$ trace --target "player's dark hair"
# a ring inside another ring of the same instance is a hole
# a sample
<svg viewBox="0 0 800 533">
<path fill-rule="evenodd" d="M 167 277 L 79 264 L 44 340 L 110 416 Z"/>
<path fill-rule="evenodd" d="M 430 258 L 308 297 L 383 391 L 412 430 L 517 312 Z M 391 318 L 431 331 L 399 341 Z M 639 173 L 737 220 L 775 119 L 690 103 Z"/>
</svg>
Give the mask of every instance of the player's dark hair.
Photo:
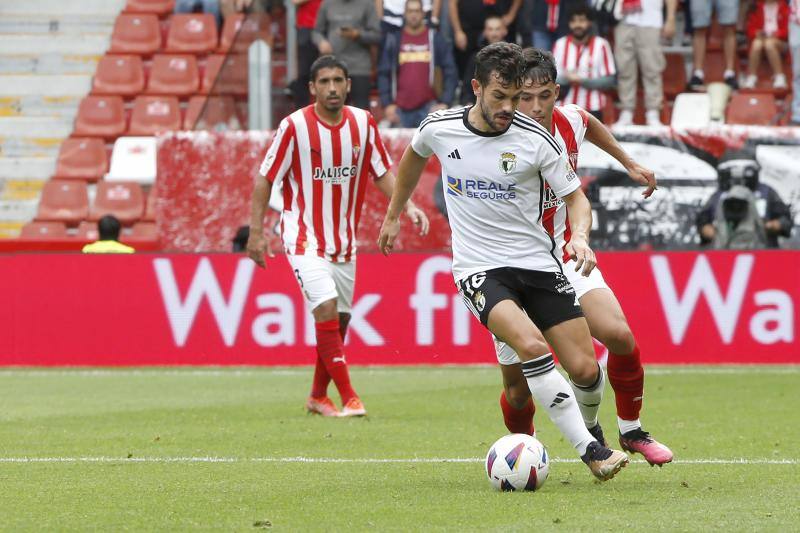
<svg viewBox="0 0 800 533">
<path fill-rule="evenodd" d="M 346 63 L 332 55 L 323 55 L 313 62 L 310 71 L 310 78 L 312 82 L 316 81 L 318 73 L 321 69 L 328 68 L 338 68 L 342 70 L 346 78 L 349 78 L 349 72 Z"/>
<path fill-rule="evenodd" d="M 524 79 L 532 81 L 537 84 L 546 84 L 551 82 L 555 83 L 557 78 L 557 70 L 554 57 L 551 52 L 536 48 L 528 47 L 522 51 L 525 65 L 524 70 Z"/>
<path fill-rule="evenodd" d="M 120 235 L 121 227 L 120 221 L 114 215 L 106 215 L 98 220 L 98 231 L 100 240 L 118 240 Z"/>
<path fill-rule="evenodd" d="M 500 42 L 486 45 L 476 54 L 475 79 L 484 87 L 489 85 L 491 75 L 496 75 L 503 85 L 521 85 L 524 69 L 524 63 L 521 46 L 513 43 Z"/>
<path fill-rule="evenodd" d="M 568 13 L 568 21 L 571 21 L 575 17 L 580 16 L 584 16 L 587 20 L 592 21 L 594 20 L 594 12 L 592 8 L 587 4 L 580 3 L 575 5 Z"/>
</svg>

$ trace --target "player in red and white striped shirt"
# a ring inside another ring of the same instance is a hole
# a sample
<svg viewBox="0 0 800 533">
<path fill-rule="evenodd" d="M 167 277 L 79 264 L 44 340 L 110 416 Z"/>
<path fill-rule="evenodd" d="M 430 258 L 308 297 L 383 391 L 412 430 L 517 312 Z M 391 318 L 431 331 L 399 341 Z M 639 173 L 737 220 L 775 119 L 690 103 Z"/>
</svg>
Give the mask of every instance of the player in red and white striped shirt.
<svg viewBox="0 0 800 533">
<path fill-rule="evenodd" d="M 543 223 L 552 240 L 554 251 L 564 264 L 564 273 L 574 288 L 593 337 L 603 343 L 609 350 L 608 369 L 609 380 L 615 392 L 621 446 L 625 451 L 642 453 L 648 462 L 660 465 L 672 461 L 672 452 L 641 429 L 639 418 L 643 395 L 644 373 L 637 344 L 618 301 L 596 267 L 586 278 L 576 271 L 575 264 L 564 251 L 570 238 L 570 226 L 564 203 L 549 191 L 545 193 Z M 518 110 L 534 119 L 551 132 L 561 146 L 566 149 L 571 166 L 577 171 L 579 146 L 585 138 L 617 159 L 626 169 L 632 180 L 647 186 L 642 195 L 647 198 L 655 191 L 656 181 L 653 172 L 640 165 L 629 156 L 600 121 L 575 104 L 555 108 L 560 87 L 555 83 L 556 69 L 552 55 L 540 50 L 528 48 L 523 52 L 527 65 L 527 73 Z M 497 357 L 501 365 L 505 388 L 501 397 L 501 406 L 509 431 L 523 433 L 532 432 L 533 403 L 516 353 L 505 343 L 496 340 Z M 602 396 L 604 382 L 601 373 L 596 386 L 580 387 L 572 385 L 588 429 L 598 441 L 604 442 L 602 430 L 597 421 L 597 412 Z"/>
<path fill-rule="evenodd" d="M 306 405 L 308 411 L 328 416 L 363 416 L 367 411 L 352 387 L 343 350 L 343 341 L 349 320 L 354 288 L 357 233 L 366 187 L 371 180 L 387 197 L 391 197 L 395 178 L 389 170 L 392 163 L 380 137 L 375 120 L 368 111 L 343 104 L 351 87 L 346 65 L 331 56 L 323 56 L 312 64 L 309 87 L 317 102 L 296 111 L 282 121 L 262 164 L 253 193 L 248 254 L 259 266 L 265 267 L 264 254 L 272 256 L 263 228 L 264 212 L 273 187 L 280 188 L 283 202 L 280 231 L 285 252 L 315 319 L 318 355 L 311 394 Z M 424 235 L 429 224 L 425 215 L 409 201 L 405 212 Z M 339 411 L 327 395 L 327 388 L 332 378 L 340 394 L 343 408 Z"/>
<path fill-rule="evenodd" d="M 616 69 L 610 44 L 602 37 L 591 35 L 592 19 L 591 9 L 585 5 L 579 5 L 571 11 L 569 21 L 570 34 L 559 39 L 553 44 L 553 53 L 559 73 L 557 83 L 569 89 L 564 96 L 564 104 L 575 104 L 587 110 L 599 119 L 607 97 L 604 91 L 614 88 Z"/>
</svg>

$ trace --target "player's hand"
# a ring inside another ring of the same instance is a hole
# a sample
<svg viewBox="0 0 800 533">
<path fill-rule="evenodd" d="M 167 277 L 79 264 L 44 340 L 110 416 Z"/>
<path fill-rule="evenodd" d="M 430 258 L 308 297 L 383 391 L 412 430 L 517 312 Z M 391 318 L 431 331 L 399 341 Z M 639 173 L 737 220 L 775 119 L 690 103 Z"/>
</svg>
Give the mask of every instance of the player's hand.
<svg viewBox="0 0 800 533">
<path fill-rule="evenodd" d="M 430 225 L 429 220 L 424 212 L 409 202 L 406 208 L 406 214 L 415 226 L 419 227 L 419 234 L 423 236 L 427 235 Z"/>
<path fill-rule="evenodd" d="M 360 38 L 360 32 L 358 29 L 349 27 L 342 27 L 339 31 L 340 35 L 344 38 L 349 40 L 356 41 Z"/>
<path fill-rule="evenodd" d="M 584 277 L 588 276 L 595 267 L 597 263 L 595 254 L 583 237 L 574 234 L 566 246 L 566 250 L 572 260 L 576 261 L 575 271 L 577 272 L 582 269 L 581 273 Z"/>
<path fill-rule="evenodd" d="M 676 28 L 676 23 L 674 18 L 669 18 L 664 24 L 661 31 L 662 38 L 669 40 L 673 38 L 675 34 Z"/>
<path fill-rule="evenodd" d="M 259 267 L 263 268 L 266 266 L 265 259 L 265 255 L 271 258 L 274 256 L 268 241 L 261 232 L 255 233 L 251 231 L 247 244 L 247 254 Z"/>
<path fill-rule="evenodd" d="M 459 31 L 455 33 L 454 39 L 456 48 L 460 50 L 465 51 L 467 47 L 468 43 L 468 39 L 466 33 Z"/>
<path fill-rule="evenodd" d="M 333 48 L 330 42 L 326 40 L 323 40 L 319 43 L 318 48 L 320 55 L 328 55 L 333 54 Z"/>
<path fill-rule="evenodd" d="M 400 230 L 400 223 L 398 219 L 392 219 L 388 218 L 385 218 L 381 228 L 378 240 L 378 245 L 380 252 L 387 256 L 392 251 L 394 242 Z"/>
<path fill-rule="evenodd" d="M 636 182 L 647 187 L 642 193 L 643 198 L 649 198 L 657 188 L 657 181 L 653 171 L 641 165 L 634 161 L 627 169 L 628 174 L 631 179 Z"/>
</svg>

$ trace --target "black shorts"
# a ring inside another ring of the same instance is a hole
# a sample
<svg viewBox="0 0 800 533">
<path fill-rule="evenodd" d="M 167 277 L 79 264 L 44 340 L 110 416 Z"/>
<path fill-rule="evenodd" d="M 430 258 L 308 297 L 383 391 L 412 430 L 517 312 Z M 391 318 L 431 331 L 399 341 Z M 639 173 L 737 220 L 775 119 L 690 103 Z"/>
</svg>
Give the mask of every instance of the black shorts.
<svg viewBox="0 0 800 533">
<path fill-rule="evenodd" d="M 541 332 L 564 321 L 584 316 L 573 287 L 565 276 L 558 272 L 547 272 L 508 267 L 503 267 L 473 274 L 456 283 L 467 306 L 485 327 L 492 308 L 503 300 L 512 300 L 528 315 Z"/>
</svg>

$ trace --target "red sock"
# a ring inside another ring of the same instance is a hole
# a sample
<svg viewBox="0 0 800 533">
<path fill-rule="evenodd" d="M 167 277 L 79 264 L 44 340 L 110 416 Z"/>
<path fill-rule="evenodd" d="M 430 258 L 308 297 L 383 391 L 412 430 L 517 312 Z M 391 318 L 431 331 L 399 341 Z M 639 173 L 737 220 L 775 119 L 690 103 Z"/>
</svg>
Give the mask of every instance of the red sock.
<svg viewBox="0 0 800 533">
<path fill-rule="evenodd" d="M 317 353 L 335 384 L 341 397 L 343 404 L 357 396 L 350 383 L 349 374 L 343 350 L 343 344 L 340 334 L 338 318 L 324 322 L 317 322 L 315 326 L 317 339 Z"/>
<path fill-rule="evenodd" d="M 609 353 L 607 368 L 607 374 L 611 385 L 615 393 L 617 413 L 619 418 L 626 420 L 638 420 L 642 404 L 644 377 L 644 371 L 640 359 L 640 352 L 637 344 L 631 354 L 623 355 Z"/>
<path fill-rule="evenodd" d="M 535 406 L 531 397 L 522 409 L 518 409 L 509 403 L 505 395 L 505 391 L 501 391 L 500 403 L 506 427 L 512 433 L 520 433 L 533 435 L 534 431 L 533 417 L 535 412 Z"/>
<path fill-rule="evenodd" d="M 322 360 L 318 355 L 316 359 L 316 362 L 312 385 L 311 396 L 315 398 L 319 398 L 327 396 L 327 389 L 330 382 L 331 378 Z"/>
</svg>

